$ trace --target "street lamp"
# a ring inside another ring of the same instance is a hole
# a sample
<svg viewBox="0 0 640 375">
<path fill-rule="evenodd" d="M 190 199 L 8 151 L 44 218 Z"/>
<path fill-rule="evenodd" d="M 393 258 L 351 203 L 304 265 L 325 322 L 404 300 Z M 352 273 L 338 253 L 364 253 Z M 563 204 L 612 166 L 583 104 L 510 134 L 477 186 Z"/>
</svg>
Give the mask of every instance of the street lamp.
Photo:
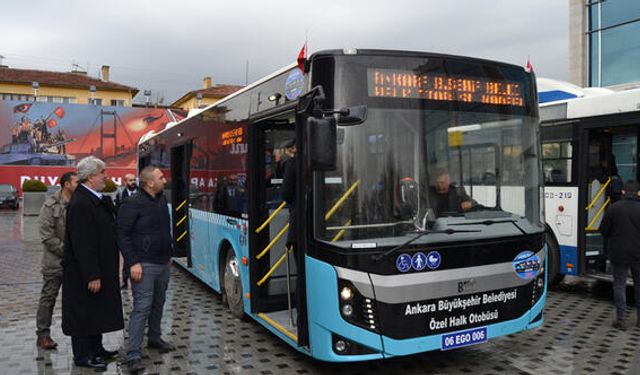
<svg viewBox="0 0 640 375">
<path fill-rule="evenodd" d="M 35 81 L 33 81 L 32 84 L 32 88 L 34 91 L 34 101 L 37 101 L 37 98 L 39 86 L 39 82 Z"/>
<path fill-rule="evenodd" d="M 95 104 L 95 94 L 97 90 L 96 91 L 96 86 L 92 85 L 89 88 L 89 89 L 91 104 Z"/>
</svg>

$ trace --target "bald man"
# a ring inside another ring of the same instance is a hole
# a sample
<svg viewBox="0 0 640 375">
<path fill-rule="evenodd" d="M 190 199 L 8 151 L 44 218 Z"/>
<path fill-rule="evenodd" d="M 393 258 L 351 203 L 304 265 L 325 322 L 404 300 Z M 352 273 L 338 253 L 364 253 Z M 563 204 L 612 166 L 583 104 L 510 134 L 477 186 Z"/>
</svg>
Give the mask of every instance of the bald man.
<svg viewBox="0 0 640 375">
<path fill-rule="evenodd" d="M 123 201 L 138 192 L 138 188 L 135 175 L 130 173 L 125 175 L 124 180 L 125 183 L 122 189 L 116 196 L 116 208 L 119 208 Z"/>
</svg>

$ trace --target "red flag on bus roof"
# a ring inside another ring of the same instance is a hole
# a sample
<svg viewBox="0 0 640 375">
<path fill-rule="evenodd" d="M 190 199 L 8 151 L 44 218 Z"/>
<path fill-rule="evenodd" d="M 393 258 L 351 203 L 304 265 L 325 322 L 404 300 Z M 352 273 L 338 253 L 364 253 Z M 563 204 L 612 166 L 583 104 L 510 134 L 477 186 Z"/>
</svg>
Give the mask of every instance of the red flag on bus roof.
<svg viewBox="0 0 640 375">
<path fill-rule="evenodd" d="M 63 108 L 59 106 L 53 111 L 55 115 L 61 119 L 64 118 L 65 112 Z"/>
<path fill-rule="evenodd" d="M 47 127 L 50 128 L 56 127 L 58 125 L 58 121 L 54 118 L 51 118 L 47 123 Z"/>
<path fill-rule="evenodd" d="M 299 69 L 304 73 L 304 65 L 306 61 L 306 54 L 307 44 L 306 41 L 299 53 L 297 60 L 297 64 Z"/>
<path fill-rule="evenodd" d="M 533 67 L 531 63 L 530 58 L 528 58 L 527 61 L 525 68 L 525 71 L 529 73 L 533 72 Z"/>
</svg>

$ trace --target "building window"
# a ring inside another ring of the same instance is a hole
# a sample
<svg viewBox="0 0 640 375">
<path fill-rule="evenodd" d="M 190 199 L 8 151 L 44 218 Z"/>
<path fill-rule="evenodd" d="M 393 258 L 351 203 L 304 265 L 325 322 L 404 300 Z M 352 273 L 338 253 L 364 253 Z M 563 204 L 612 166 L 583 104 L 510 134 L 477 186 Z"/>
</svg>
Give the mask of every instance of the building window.
<svg viewBox="0 0 640 375">
<path fill-rule="evenodd" d="M 111 99 L 110 104 L 112 106 L 125 106 L 125 100 L 123 100 Z"/>
<path fill-rule="evenodd" d="M 103 104 L 103 100 L 100 98 L 95 98 L 93 99 L 89 98 L 88 103 L 89 104 L 97 105 L 102 106 Z"/>
<path fill-rule="evenodd" d="M 640 2 L 636 0 L 617 0 L 613 1 L 593 1 L 587 4 L 589 13 L 588 37 L 589 41 L 589 86 L 609 86 L 640 81 L 640 72 L 637 68 L 637 62 L 640 58 L 640 42 L 637 37 L 640 30 Z"/>
</svg>

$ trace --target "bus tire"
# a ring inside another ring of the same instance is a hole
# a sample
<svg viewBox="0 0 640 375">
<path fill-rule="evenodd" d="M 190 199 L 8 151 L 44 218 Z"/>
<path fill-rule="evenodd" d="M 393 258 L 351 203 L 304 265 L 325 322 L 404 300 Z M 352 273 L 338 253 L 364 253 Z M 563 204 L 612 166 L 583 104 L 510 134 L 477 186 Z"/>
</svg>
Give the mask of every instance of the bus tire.
<svg viewBox="0 0 640 375">
<path fill-rule="evenodd" d="M 239 270 L 239 263 L 234 251 L 229 247 L 226 252 L 223 277 L 223 300 L 226 300 L 228 306 L 232 314 L 241 320 L 244 316 L 243 293 Z"/>
<path fill-rule="evenodd" d="M 547 248 L 548 260 L 547 264 L 547 269 L 548 285 L 553 286 L 557 285 L 563 280 L 565 275 L 560 273 L 560 261 L 559 246 L 555 237 L 551 231 L 548 228 L 545 234 L 545 241 Z"/>
</svg>

